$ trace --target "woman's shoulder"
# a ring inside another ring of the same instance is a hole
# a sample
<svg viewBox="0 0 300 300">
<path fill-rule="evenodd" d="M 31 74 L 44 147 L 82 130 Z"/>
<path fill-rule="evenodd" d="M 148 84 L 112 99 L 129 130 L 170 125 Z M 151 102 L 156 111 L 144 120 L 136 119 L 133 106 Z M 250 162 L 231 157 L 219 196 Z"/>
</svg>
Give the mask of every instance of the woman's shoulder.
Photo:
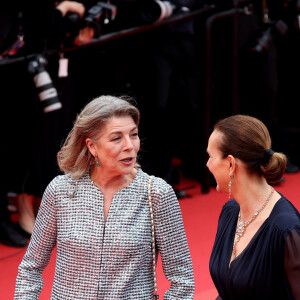
<svg viewBox="0 0 300 300">
<path fill-rule="evenodd" d="M 276 229 L 285 234 L 296 228 L 297 228 L 300 233 L 300 216 L 299 212 L 292 203 L 286 198 L 282 195 L 281 196 L 281 197 L 275 205 L 271 214 L 269 218 L 270 219 L 270 223 L 273 224 Z"/>
<path fill-rule="evenodd" d="M 66 174 L 62 175 L 58 175 L 52 179 L 49 183 L 47 187 L 47 189 L 54 189 L 59 190 L 63 189 L 64 190 L 71 185 L 76 185 L 77 187 L 80 183 L 84 183 L 85 180 L 89 178 L 88 177 L 87 174 L 84 174 L 81 178 L 77 179 L 73 179 L 70 174 Z"/>
<path fill-rule="evenodd" d="M 55 191 L 60 187 L 58 186 L 63 186 L 67 181 L 69 176 L 67 175 L 58 175 L 52 179 L 48 184 L 46 188 L 44 193 L 50 193 Z"/>
<path fill-rule="evenodd" d="M 73 197 L 80 187 L 87 186 L 90 182 L 88 172 L 78 179 L 73 179 L 70 174 L 58 175 L 52 179 L 45 190 L 44 195 L 59 195 L 59 197 L 63 197 L 64 194 L 67 197 Z"/>
<path fill-rule="evenodd" d="M 139 180 L 143 182 L 148 184 L 150 176 L 152 176 L 151 185 L 151 189 L 153 192 L 160 193 L 158 194 L 164 193 L 170 190 L 173 190 L 171 185 L 167 183 L 164 179 L 161 178 L 156 176 L 150 175 L 142 170 L 143 169 L 138 169 L 138 174 Z"/>
<path fill-rule="evenodd" d="M 72 181 L 72 179 L 70 175 L 69 174 L 65 174 L 63 175 L 58 175 L 51 180 L 48 185 L 48 187 L 52 187 L 61 185 L 62 184 L 66 184 L 64 183 Z"/>
<path fill-rule="evenodd" d="M 239 204 L 237 203 L 235 199 L 229 199 L 223 206 L 219 217 L 219 221 L 221 221 L 221 220 L 226 222 L 234 219 L 238 213 L 240 208 L 239 209 Z"/>
<path fill-rule="evenodd" d="M 235 199 L 231 199 L 229 200 L 223 205 L 222 212 L 229 212 L 235 210 L 233 211 L 238 210 L 240 209 L 239 205 Z"/>
</svg>

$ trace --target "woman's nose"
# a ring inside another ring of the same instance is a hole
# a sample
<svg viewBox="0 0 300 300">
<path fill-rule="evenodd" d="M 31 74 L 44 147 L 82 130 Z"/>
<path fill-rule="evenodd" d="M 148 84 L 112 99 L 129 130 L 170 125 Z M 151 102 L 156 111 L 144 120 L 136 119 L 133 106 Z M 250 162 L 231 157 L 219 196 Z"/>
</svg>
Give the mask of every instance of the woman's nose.
<svg viewBox="0 0 300 300">
<path fill-rule="evenodd" d="M 131 139 L 129 138 L 131 137 L 126 137 L 124 140 L 124 146 L 125 150 L 131 150 L 133 148 L 133 144 Z"/>
</svg>

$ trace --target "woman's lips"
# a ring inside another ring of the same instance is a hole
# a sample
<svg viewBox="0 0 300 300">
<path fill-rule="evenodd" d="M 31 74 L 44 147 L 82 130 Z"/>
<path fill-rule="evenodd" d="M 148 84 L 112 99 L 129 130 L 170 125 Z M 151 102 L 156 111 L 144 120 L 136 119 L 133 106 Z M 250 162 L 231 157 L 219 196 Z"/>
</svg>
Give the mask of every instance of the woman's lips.
<svg viewBox="0 0 300 300">
<path fill-rule="evenodd" d="M 132 157 L 127 157 L 129 158 L 122 159 L 121 162 L 125 164 L 130 165 L 134 162 L 134 158 Z"/>
</svg>

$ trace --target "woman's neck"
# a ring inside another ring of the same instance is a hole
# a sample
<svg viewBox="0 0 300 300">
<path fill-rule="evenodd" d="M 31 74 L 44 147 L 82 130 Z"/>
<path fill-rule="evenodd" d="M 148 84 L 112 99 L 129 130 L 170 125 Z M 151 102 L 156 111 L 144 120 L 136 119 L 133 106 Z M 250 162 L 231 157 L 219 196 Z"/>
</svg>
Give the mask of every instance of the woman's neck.
<svg viewBox="0 0 300 300">
<path fill-rule="evenodd" d="M 234 197 L 240 206 L 240 210 L 242 219 L 246 221 L 253 217 L 254 213 L 262 207 L 264 203 L 268 198 L 272 190 L 271 186 L 267 183 L 265 179 L 263 178 L 256 179 L 252 178 L 247 180 L 244 184 L 240 183 L 234 193 Z"/>
<path fill-rule="evenodd" d="M 104 192 L 107 190 L 119 190 L 125 187 L 131 183 L 135 177 L 137 170 L 133 169 L 132 173 L 128 174 L 122 174 L 122 175 L 103 172 L 102 170 L 98 170 L 96 166 L 91 169 L 90 176 L 91 180 L 93 181 L 95 185 L 99 187 L 102 192 Z"/>
</svg>

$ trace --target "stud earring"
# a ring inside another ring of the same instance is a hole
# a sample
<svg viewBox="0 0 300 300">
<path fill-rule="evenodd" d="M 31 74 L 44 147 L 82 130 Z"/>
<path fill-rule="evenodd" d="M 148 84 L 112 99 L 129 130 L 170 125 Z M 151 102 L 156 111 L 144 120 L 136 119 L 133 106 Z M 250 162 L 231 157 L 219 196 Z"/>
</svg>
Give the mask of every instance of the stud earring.
<svg viewBox="0 0 300 300">
<path fill-rule="evenodd" d="M 231 197 L 231 189 L 232 183 L 231 179 L 233 178 L 229 172 L 229 176 L 228 191 L 228 199 L 232 198 Z"/>
<path fill-rule="evenodd" d="M 95 156 L 95 158 L 96 166 L 99 167 L 101 166 L 97 158 L 97 156 Z"/>
</svg>

